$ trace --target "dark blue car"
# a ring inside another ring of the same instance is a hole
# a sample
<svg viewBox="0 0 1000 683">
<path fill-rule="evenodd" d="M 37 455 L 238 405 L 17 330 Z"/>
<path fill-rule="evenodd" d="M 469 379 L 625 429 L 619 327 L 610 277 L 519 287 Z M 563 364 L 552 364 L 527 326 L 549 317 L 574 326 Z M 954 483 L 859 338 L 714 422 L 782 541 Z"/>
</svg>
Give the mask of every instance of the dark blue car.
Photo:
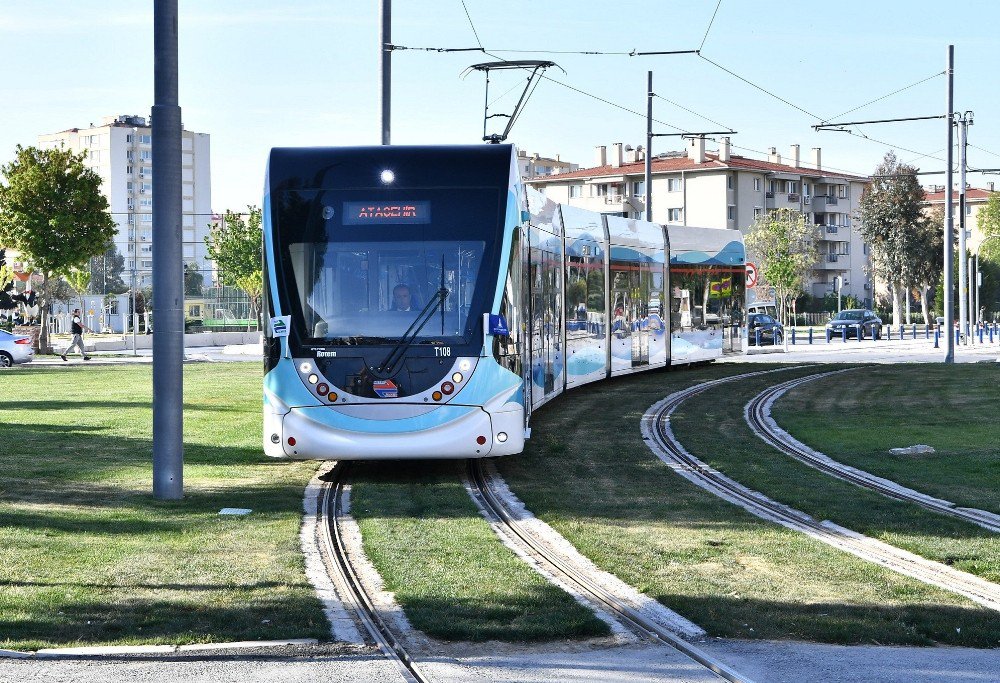
<svg viewBox="0 0 1000 683">
<path fill-rule="evenodd" d="M 752 313 L 747 316 L 749 345 L 756 345 L 759 336 L 760 346 L 769 345 L 776 345 L 782 343 L 783 339 L 783 325 L 770 315 L 761 313 Z"/>
</svg>

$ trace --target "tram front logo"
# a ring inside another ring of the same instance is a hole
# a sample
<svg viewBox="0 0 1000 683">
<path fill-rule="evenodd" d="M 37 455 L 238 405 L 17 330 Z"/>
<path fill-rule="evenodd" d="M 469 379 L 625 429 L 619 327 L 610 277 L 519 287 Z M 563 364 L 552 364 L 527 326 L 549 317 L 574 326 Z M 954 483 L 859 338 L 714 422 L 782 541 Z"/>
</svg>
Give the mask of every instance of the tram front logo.
<svg viewBox="0 0 1000 683">
<path fill-rule="evenodd" d="M 378 397 L 383 398 L 398 398 L 398 387 L 390 378 L 385 380 L 377 380 L 373 382 L 373 388 Z"/>
</svg>

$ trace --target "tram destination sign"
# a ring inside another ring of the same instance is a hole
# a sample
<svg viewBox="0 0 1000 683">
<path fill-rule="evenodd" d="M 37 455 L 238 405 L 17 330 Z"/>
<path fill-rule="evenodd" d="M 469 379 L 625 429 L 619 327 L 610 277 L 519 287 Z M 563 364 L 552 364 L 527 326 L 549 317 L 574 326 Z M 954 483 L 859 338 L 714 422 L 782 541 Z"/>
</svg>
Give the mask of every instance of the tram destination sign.
<svg viewBox="0 0 1000 683">
<path fill-rule="evenodd" d="M 404 225 L 429 224 L 431 220 L 431 201 L 352 201 L 343 203 L 343 225 Z"/>
</svg>

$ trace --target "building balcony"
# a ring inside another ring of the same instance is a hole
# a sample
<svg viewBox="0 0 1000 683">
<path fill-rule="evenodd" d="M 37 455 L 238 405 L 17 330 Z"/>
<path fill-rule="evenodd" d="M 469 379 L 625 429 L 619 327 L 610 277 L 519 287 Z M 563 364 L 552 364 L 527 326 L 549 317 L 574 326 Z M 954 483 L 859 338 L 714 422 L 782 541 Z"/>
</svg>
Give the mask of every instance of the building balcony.
<svg viewBox="0 0 1000 683">
<path fill-rule="evenodd" d="M 788 193 L 787 197 L 787 201 L 797 203 L 800 201 L 800 195 L 797 193 Z"/>
<path fill-rule="evenodd" d="M 845 254 L 831 254 L 822 254 L 815 267 L 816 270 L 827 272 L 830 271 L 844 271 L 849 270 L 850 266 L 849 255 Z"/>
<path fill-rule="evenodd" d="M 813 211 L 826 211 L 829 209 L 823 208 L 829 206 L 838 206 L 840 200 L 841 199 L 835 196 L 823 195 L 816 195 L 812 197 L 811 204 L 813 208 Z"/>
</svg>

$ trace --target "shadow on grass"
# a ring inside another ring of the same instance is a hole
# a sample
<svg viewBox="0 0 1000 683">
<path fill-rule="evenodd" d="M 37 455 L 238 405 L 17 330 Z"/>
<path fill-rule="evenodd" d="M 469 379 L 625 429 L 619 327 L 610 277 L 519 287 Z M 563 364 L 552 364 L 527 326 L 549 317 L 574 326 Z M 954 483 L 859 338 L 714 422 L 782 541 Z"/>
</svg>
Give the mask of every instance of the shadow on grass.
<svg viewBox="0 0 1000 683">
<path fill-rule="evenodd" d="M 819 602 L 809 604 L 716 596 L 652 595 L 660 602 L 690 618 L 708 631 L 710 635 L 719 637 L 800 639 L 839 644 L 918 645 L 945 645 L 985 648 L 993 648 L 999 645 L 996 612 L 985 608 L 967 608 L 927 604 L 896 607 Z"/>
<path fill-rule="evenodd" d="M 0 410 L 22 410 L 42 412 L 49 411 L 63 412 L 76 410 L 105 409 L 117 411 L 133 409 L 152 410 L 152 400 L 144 401 L 124 401 L 116 399 L 107 401 L 74 399 L 66 401 L 50 400 L 4 400 L 0 399 Z M 215 412 L 229 412 L 240 413 L 245 412 L 245 408 L 241 408 L 215 404 L 184 402 L 184 410 L 188 412 L 200 411 Z"/>
<path fill-rule="evenodd" d="M 212 597 L 200 593 L 185 601 L 170 601 L 138 596 L 125 605 L 97 599 L 74 601 L 71 597 L 56 601 L 48 612 L 33 611 L 30 619 L 21 620 L 5 616 L 0 618 L 0 648 L 29 649 L 50 646 L 126 643 L 230 642 L 241 640 L 267 640 L 311 637 L 329 639 L 329 628 L 310 590 L 276 592 L 269 587 L 248 587 L 246 591 L 237 590 L 240 599 L 232 602 L 232 586 L 219 586 L 223 603 L 215 605 Z"/>
</svg>

